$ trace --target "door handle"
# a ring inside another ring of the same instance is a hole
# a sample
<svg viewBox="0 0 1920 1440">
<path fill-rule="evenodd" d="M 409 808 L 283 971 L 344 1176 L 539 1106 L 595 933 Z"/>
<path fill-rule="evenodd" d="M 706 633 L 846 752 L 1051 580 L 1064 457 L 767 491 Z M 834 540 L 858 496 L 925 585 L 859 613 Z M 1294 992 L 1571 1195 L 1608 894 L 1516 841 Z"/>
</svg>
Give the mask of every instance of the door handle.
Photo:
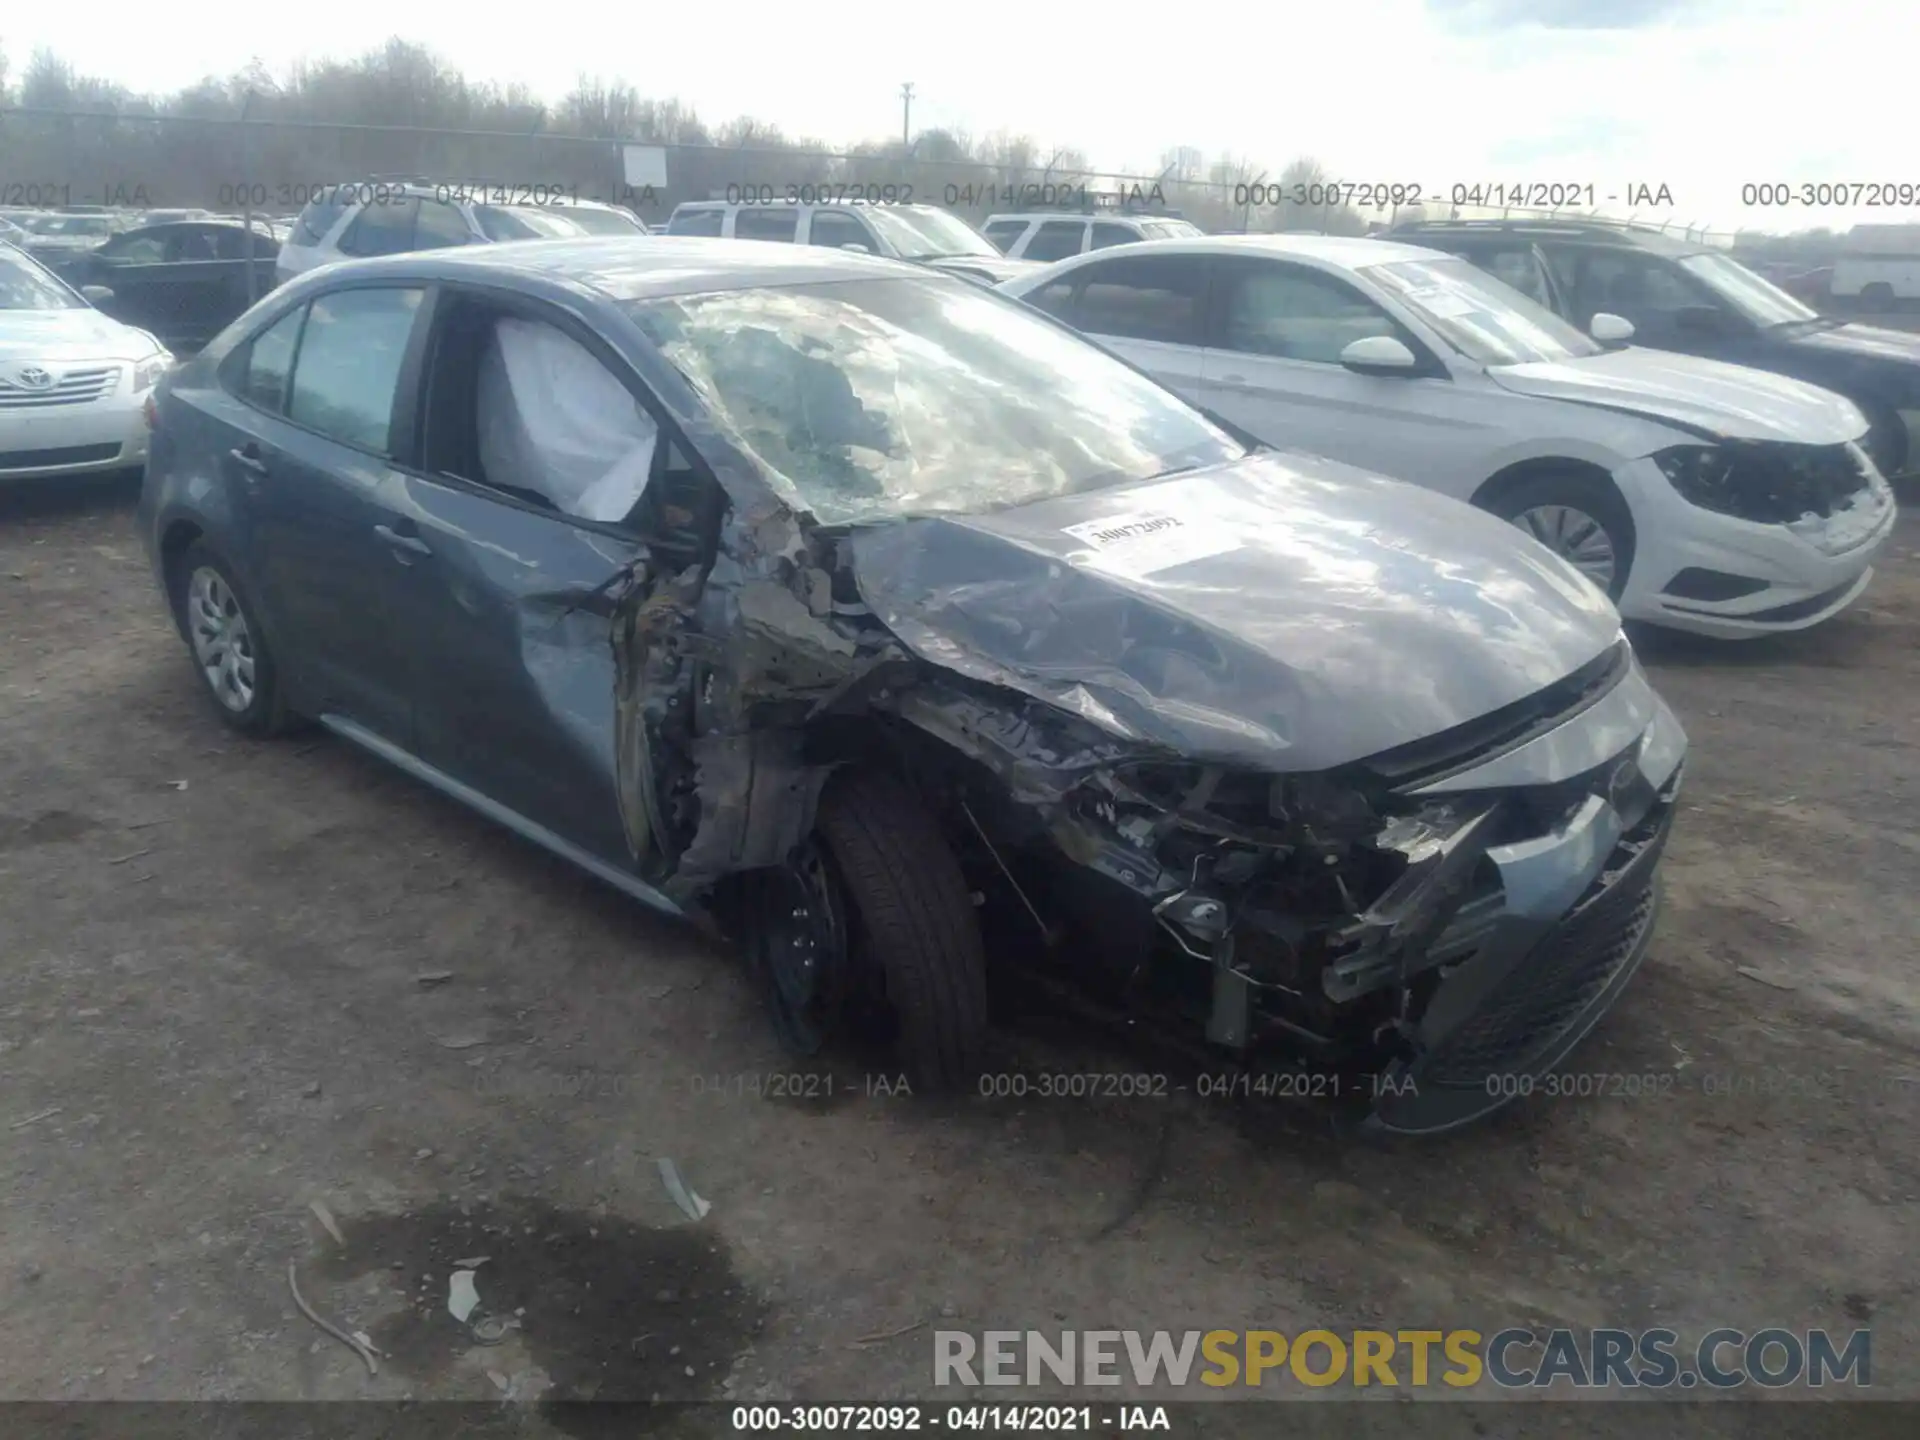
<svg viewBox="0 0 1920 1440">
<path fill-rule="evenodd" d="M 426 542 L 416 535 L 404 534 L 384 524 L 376 524 L 373 528 L 375 535 L 390 546 L 397 552 L 406 552 L 419 555 L 431 555 L 431 549 Z M 396 559 L 400 557 L 396 552 Z M 403 560 L 402 563 L 411 563 Z"/>
<path fill-rule="evenodd" d="M 230 449 L 229 456 L 245 471 L 252 477 L 264 477 L 267 473 L 267 463 L 250 441 L 247 446 Z"/>
</svg>

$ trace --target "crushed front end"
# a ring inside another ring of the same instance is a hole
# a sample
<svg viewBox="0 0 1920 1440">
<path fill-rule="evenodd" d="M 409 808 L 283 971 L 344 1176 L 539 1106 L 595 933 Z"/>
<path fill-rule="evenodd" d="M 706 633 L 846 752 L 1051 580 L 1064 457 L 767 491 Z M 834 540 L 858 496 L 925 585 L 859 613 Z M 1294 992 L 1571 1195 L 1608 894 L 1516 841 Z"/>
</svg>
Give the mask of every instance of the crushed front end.
<svg viewBox="0 0 1920 1440">
<path fill-rule="evenodd" d="M 976 755 L 994 781 L 950 773 L 955 829 L 972 836 L 974 868 L 1002 893 L 1002 909 L 1043 937 L 1048 964 L 1119 1017 L 1184 1032 L 1254 1073 L 1314 1075 L 1286 1092 L 1339 1098 L 1363 1108 L 1368 1124 L 1404 1133 L 1433 1133 L 1475 1120 L 1527 1090 L 1527 1081 L 1558 1063 L 1610 1007 L 1640 964 L 1657 911 L 1656 869 L 1671 821 L 1687 741 L 1622 640 L 1560 683 L 1463 727 L 1328 773 L 1289 775 L 1140 757 L 1038 706 L 1005 714 L 966 689 L 925 686 L 903 699 L 901 715 L 951 749 Z"/>
</svg>

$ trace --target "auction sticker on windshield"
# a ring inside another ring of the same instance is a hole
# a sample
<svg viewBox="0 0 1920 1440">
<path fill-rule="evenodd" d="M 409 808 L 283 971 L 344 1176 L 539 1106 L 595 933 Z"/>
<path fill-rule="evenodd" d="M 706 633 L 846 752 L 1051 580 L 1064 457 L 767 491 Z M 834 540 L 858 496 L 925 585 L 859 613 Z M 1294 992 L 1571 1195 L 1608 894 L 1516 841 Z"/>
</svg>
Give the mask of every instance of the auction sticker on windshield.
<svg viewBox="0 0 1920 1440">
<path fill-rule="evenodd" d="M 1086 562 L 1096 567 L 1128 575 L 1145 575 L 1237 549 L 1241 541 L 1229 530 L 1216 524 L 1201 522 L 1164 512 L 1129 512 L 1064 527 L 1064 531 L 1089 548 Z"/>
</svg>

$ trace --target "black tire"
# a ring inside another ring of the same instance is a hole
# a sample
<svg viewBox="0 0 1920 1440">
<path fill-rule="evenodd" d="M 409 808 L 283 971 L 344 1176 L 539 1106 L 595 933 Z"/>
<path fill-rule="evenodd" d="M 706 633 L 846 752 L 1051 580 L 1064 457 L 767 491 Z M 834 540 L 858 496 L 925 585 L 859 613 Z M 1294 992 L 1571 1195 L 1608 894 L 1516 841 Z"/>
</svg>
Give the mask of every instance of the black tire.
<svg viewBox="0 0 1920 1440">
<path fill-rule="evenodd" d="M 856 770 L 836 774 L 822 797 L 816 822 L 846 900 L 855 961 L 878 969 L 895 1024 L 898 1059 L 915 1089 L 953 1091 L 975 1078 L 982 1064 L 988 1027 L 985 957 L 978 918 L 959 861 L 932 816 L 908 786 L 881 772 Z"/>
<path fill-rule="evenodd" d="M 171 601 L 195 671 L 212 706 L 222 722 L 240 733 L 263 738 L 285 732 L 292 722 L 277 669 L 249 597 L 225 561 L 205 545 L 196 541 L 182 552 L 169 570 Z M 241 618 L 251 671 L 251 690 L 244 704 L 234 703 L 238 696 L 233 689 L 222 690 L 203 663 L 196 643 L 197 607 L 196 580 L 205 574 L 217 577 L 226 603 L 218 608 Z"/>
<path fill-rule="evenodd" d="M 1615 558 L 1611 583 L 1606 587 L 1610 599 L 1618 602 L 1630 576 L 1635 547 L 1635 531 L 1630 511 L 1612 483 L 1578 472 L 1542 473 L 1503 487 L 1480 502 L 1482 507 L 1510 523 L 1518 523 L 1518 517 L 1541 506 L 1559 506 L 1580 511 L 1594 520 L 1604 532 Z M 1518 526 L 1527 533 L 1532 533 L 1525 524 Z"/>
<path fill-rule="evenodd" d="M 1884 282 L 1875 282 L 1863 287 L 1860 293 L 1860 305 L 1864 310 L 1874 313 L 1885 313 L 1894 309 L 1894 293 L 1891 286 Z"/>
<path fill-rule="evenodd" d="M 1884 476 L 1891 479 L 1904 473 L 1908 461 L 1909 439 L 1905 421 L 1899 411 L 1861 401 L 1861 406 L 1870 423 L 1868 432 L 1861 442 Z"/>
</svg>

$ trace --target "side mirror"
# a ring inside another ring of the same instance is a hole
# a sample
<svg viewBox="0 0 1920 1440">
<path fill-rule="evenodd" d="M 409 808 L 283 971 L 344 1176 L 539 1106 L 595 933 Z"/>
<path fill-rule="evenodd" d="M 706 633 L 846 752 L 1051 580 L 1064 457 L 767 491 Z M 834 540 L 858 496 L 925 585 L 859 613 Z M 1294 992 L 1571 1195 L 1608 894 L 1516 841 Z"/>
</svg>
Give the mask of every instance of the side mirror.
<svg viewBox="0 0 1920 1440">
<path fill-rule="evenodd" d="M 1593 339 L 1603 345 L 1611 346 L 1627 344 L 1635 332 L 1632 322 L 1621 316 L 1608 312 L 1598 312 L 1592 316 L 1589 326 L 1589 333 Z"/>
<path fill-rule="evenodd" d="M 1340 354 L 1340 363 L 1346 368 L 1358 373 L 1388 376 L 1410 374 L 1418 368 L 1418 360 L 1412 351 L 1400 340 L 1391 336 L 1373 336 L 1351 342 Z"/>
<path fill-rule="evenodd" d="M 110 288 L 102 285 L 90 284 L 81 287 L 80 292 L 83 298 L 95 306 L 113 299 L 115 292 Z"/>
</svg>

